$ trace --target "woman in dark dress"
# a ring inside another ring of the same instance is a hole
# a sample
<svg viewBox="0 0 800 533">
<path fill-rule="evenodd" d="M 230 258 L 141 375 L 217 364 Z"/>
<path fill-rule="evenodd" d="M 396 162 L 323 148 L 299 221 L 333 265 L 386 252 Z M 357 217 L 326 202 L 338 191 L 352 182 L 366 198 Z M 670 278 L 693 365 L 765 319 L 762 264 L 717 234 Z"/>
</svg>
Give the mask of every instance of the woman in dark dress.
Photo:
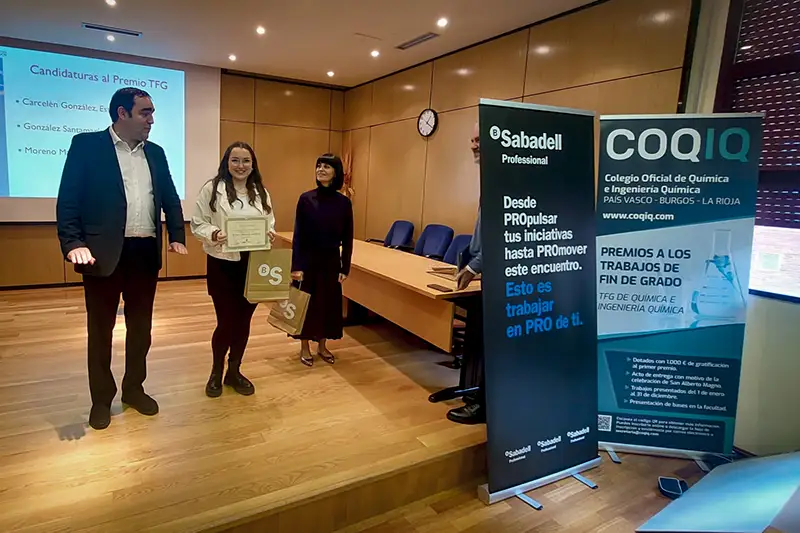
<svg viewBox="0 0 800 533">
<path fill-rule="evenodd" d="M 343 164 L 340 158 L 328 152 L 317 159 L 315 172 L 317 188 L 302 194 L 298 200 L 293 238 L 292 275 L 295 285 L 311 296 L 302 332 L 291 337 L 302 340 L 300 358 L 303 365 L 312 366 L 314 361 L 308 342 L 313 341 L 318 343 L 318 355 L 325 361 L 333 365 L 335 359 L 325 343 L 330 339 L 341 339 L 343 331 L 342 306 L 342 284 L 350 272 L 353 238 L 353 214 L 351 201 L 339 192 L 344 182 Z"/>
</svg>

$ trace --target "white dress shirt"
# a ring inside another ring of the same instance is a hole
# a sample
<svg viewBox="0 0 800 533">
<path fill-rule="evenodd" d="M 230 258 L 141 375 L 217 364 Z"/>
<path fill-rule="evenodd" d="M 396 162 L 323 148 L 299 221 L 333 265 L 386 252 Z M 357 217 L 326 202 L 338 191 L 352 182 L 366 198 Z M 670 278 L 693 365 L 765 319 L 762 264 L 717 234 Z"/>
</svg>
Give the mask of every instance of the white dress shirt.
<svg viewBox="0 0 800 533">
<path fill-rule="evenodd" d="M 193 235 L 201 241 L 205 252 L 215 258 L 232 261 L 238 261 L 242 258 L 239 252 L 226 252 L 222 250 L 222 244 L 212 240 L 213 233 L 217 230 L 223 230 L 225 219 L 231 217 L 240 217 L 261 216 L 267 219 L 267 231 L 274 231 L 275 225 L 275 219 L 270 196 L 267 191 L 266 202 L 270 209 L 268 214 L 263 211 L 260 198 L 257 192 L 255 205 L 250 205 L 249 200 L 246 193 L 237 195 L 240 201 L 236 201 L 233 206 L 229 203 L 224 182 L 219 182 L 216 192 L 217 196 L 216 211 L 212 213 L 209 204 L 213 191 L 213 181 L 207 181 L 198 194 L 190 226 Z"/>
<path fill-rule="evenodd" d="M 142 142 L 132 149 L 127 143 L 120 138 L 111 126 L 109 131 L 114 143 L 116 153 L 124 185 L 124 189 L 127 203 L 127 212 L 125 232 L 125 237 L 156 237 L 155 207 L 151 173 L 144 150 L 144 143 Z"/>
</svg>

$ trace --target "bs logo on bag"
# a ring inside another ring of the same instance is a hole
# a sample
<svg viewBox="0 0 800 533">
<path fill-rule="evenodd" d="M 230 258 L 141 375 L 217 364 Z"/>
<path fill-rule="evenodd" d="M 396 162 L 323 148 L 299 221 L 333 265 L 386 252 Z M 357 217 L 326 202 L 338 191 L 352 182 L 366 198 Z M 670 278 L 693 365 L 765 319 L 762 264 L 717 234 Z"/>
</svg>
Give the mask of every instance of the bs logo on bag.
<svg viewBox="0 0 800 533">
<path fill-rule="evenodd" d="M 296 305 L 287 300 L 279 303 L 280 306 L 283 311 L 283 316 L 288 320 L 293 320 L 296 315 Z"/>
<path fill-rule="evenodd" d="M 268 282 L 272 285 L 276 286 L 281 284 L 283 282 L 282 267 L 271 267 L 267 264 L 261 264 L 258 269 L 258 272 L 261 277 L 267 277 L 269 278 Z"/>
</svg>

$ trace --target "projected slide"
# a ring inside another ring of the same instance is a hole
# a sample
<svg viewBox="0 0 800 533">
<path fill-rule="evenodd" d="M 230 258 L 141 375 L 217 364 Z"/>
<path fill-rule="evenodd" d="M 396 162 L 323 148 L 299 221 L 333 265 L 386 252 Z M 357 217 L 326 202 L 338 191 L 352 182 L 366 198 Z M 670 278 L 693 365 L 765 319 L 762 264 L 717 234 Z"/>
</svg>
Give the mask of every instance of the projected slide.
<svg viewBox="0 0 800 533">
<path fill-rule="evenodd" d="M 181 198 L 185 197 L 184 71 L 174 70 L 0 46 L 0 197 L 25 198 L 56 198 L 64 162 L 72 137 L 78 133 L 106 129 L 111 123 L 108 107 L 112 96 L 117 89 L 128 86 L 141 88 L 151 95 L 156 108 L 155 121 L 149 140 L 162 146 L 166 153 L 175 185 Z"/>
</svg>

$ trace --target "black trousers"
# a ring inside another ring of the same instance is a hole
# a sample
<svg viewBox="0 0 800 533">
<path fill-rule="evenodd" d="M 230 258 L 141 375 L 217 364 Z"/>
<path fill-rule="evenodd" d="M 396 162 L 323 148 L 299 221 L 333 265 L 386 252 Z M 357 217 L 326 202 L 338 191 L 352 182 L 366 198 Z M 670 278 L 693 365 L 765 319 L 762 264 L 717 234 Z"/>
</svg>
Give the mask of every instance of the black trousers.
<svg viewBox="0 0 800 533">
<path fill-rule="evenodd" d="M 466 405 L 478 403 L 485 406 L 484 342 L 483 335 L 483 320 L 482 297 L 478 293 L 459 303 L 467 311 L 464 350 L 460 379 L 460 384 L 465 387 L 479 387 L 479 392 L 463 396 Z"/>
<path fill-rule="evenodd" d="M 116 322 L 117 312 L 121 294 L 124 301 L 124 312 L 126 328 L 125 353 L 125 372 L 122 384 L 123 395 L 134 395 L 143 392 L 143 384 L 147 376 L 146 359 L 151 343 L 151 331 L 153 307 L 158 277 L 158 251 L 156 238 L 126 238 L 118 265 L 109 277 L 83 275 L 88 334 L 88 371 L 90 391 L 93 404 L 110 406 L 117 392 L 117 388 L 111 368 L 113 330 Z"/>
<path fill-rule="evenodd" d="M 225 356 L 228 355 L 230 369 L 238 371 L 249 339 L 251 320 L 257 305 L 249 302 L 244 296 L 249 253 L 242 252 L 240 261 L 221 260 L 207 255 L 207 283 L 208 293 L 212 297 L 217 320 L 217 325 L 212 337 L 213 369 L 221 372 L 224 366 Z"/>
</svg>

